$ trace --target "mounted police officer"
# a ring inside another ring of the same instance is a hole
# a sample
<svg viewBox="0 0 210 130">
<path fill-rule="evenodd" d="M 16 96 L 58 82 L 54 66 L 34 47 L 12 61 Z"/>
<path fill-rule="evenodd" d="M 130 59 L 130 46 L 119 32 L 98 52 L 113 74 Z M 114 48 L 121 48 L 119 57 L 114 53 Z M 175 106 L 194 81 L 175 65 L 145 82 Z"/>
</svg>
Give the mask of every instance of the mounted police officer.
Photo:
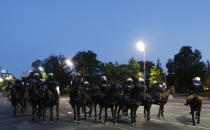
<svg viewBox="0 0 210 130">
<path fill-rule="evenodd" d="M 141 90 L 140 93 L 140 101 L 144 101 L 144 95 L 146 90 L 146 86 L 144 85 L 144 81 L 146 81 L 142 78 L 139 78 L 137 85 L 138 86 L 139 86 Z"/>
<path fill-rule="evenodd" d="M 86 103 L 87 93 L 87 91 L 89 87 L 89 82 L 88 81 L 84 81 L 82 87 L 82 92 L 81 90 L 82 94 L 81 92 L 82 96 L 83 102 Z"/>
<path fill-rule="evenodd" d="M 186 103 L 183 105 L 189 105 L 190 99 L 191 99 L 195 96 L 193 95 L 199 95 L 201 91 L 202 93 L 204 91 L 202 86 L 200 77 L 196 77 L 191 81 L 193 81 L 192 85 L 190 89 L 190 91 L 187 98 L 186 99 Z"/>
<path fill-rule="evenodd" d="M 56 103 L 57 103 L 59 96 L 58 98 L 58 93 L 57 89 L 58 83 L 55 81 L 53 73 L 49 73 L 48 75 L 48 79 L 47 79 L 46 83 L 49 89 L 50 89 L 54 96 Z"/>
<path fill-rule="evenodd" d="M 107 77 L 106 76 L 102 76 L 101 81 L 101 83 L 99 87 L 100 87 L 100 91 L 103 96 L 107 94 L 110 88 L 109 84 L 108 86 Z"/>
<path fill-rule="evenodd" d="M 155 92 L 155 96 L 154 103 L 159 104 L 161 99 L 160 98 L 160 93 L 164 92 L 163 91 L 162 85 L 159 85 L 157 81 L 153 81 L 152 88 L 152 90 L 153 88 Z"/>
<path fill-rule="evenodd" d="M 40 85 L 41 82 L 39 73 L 34 73 L 34 75 L 32 81 L 33 84 L 36 84 L 37 89 L 39 89 Z"/>
<path fill-rule="evenodd" d="M 125 87 L 124 88 L 124 99 L 127 104 L 128 98 L 130 96 L 132 88 L 135 86 L 133 86 L 133 82 L 132 78 L 127 78 Z"/>
</svg>

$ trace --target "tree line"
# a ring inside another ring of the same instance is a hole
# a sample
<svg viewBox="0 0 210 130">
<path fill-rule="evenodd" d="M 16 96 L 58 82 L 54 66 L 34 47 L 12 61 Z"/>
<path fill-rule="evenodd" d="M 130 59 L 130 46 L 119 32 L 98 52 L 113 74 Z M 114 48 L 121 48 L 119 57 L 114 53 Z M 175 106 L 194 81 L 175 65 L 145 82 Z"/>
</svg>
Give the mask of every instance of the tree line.
<svg viewBox="0 0 210 130">
<path fill-rule="evenodd" d="M 80 73 L 90 84 L 95 85 L 99 84 L 102 75 L 106 75 L 108 80 L 111 85 L 116 82 L 120 83 L 124 85 L 127 78 L 130 77 L 136 82 L 140 77 L 144 77 L 143 73 L 144 71 L 144 61 L 138 61 L 132 57 L 127 64 L 120 64 L 117 62 L 109 62 L 105 63 L 101 61 L 97 58 L 97 54 L 92 51 L 88 50 L 89 51 L 80 51 L 71 59 L 74 65 L 72 68 L 68 67 L 65 63 L 65 59 L 68 59 L 63 55 L 53 55 L 43 60 L 36 59 L 32 64 L 33 71 L 32 74 L 35 72 L 39 72 L 39 67 L 41 66 L 44 68 L 45 74 L 41 74 L 46 76 L 46 73 L 52 72 L 55 76 L 55 79 L 59 82 L 62 90 L 64 90 L 71 82 L 75 73 Z M 145 77 L 146 85 L 150 86 L 155 79 L 160 83 L 164 83 L 166 79 L 168 85 L 174 85 L 178 92 L 185 92 L 189 88 L 192 83 L 192 78 L 197 76 L 201 77 L 203 84 L 210 87 L 210 68 L 209 61 L 203 62 L 202 59 L 202 55 L 200 51 L 196 49 L 194 50 L 189 46 L 183 46 L 177 54 L 175 54 L 173 59 L 169 59 L 166 65 L 168 72 L 167 76 L 166 73 L 162 67 L 159 58 L 156 63 L 150 61 L 146 61 L 146 72 Z"/>
</svg>

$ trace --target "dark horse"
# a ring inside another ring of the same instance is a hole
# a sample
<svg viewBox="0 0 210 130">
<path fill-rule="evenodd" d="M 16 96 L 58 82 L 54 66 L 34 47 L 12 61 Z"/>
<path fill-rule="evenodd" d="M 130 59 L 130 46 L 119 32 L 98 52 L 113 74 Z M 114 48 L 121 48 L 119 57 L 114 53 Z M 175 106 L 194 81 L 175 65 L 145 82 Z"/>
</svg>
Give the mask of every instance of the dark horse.
<svg viewBox="0 0 210 130">
<path fill-rule="evenodd" d="M 83 100 L 84 106 L 83 105 L 84 109 L 85 118 L 86 120 L 86 106 L 91 110 L 87 113 L 89 113 L 89 116 L 91 119 L 93 108 L 95 112 L 95 120 L 97 120 L 97 111 L 96 106 L 97 108 L 96 100 L 98 93 L 99 95 L 100 89 L 98 86 L 91 86 L 87 88 L 86 87 L 85 94 L 85 99 Z"/>
<path fill-rule="evenodd" d="M 52 92 L 47 85 L 42 87 L 45 87 L 43 91 L 40 92 L 40 107 L 42 112 L 43 120 L 44 121 L 46 121 L 46 112 L 47 108 L 49 108 L 50 116 L 50 121 L 53 121 L 53 109 L 55 105 L 56 107 L 56 120 L 59 120 L 59 95 L 56 99 L 55 94 L 55 92 Z"/>
<path fill-rule="evenodd" d="M 136 112 L 138 108 L 141 104 L 142 101 L 140 99 L 140 94 L 141 88 L 139 84 L 138 84 L 133 87 L 135 88 L 132 88 L 131 93 L 128 99 L 128 107 L 131 111 L 131 123 L 133 126 L 136 125 Z"/>
<path fill-rule="evenodd" d="M 31 87 L 31 89 L 29 91 L 29 101 L 31 102 L 32 112 L 32 120 L 33 122 L 36 118 L 40 118 L 41 115 L 39 114 L 41 114 L 39 110 L 40 106 L 40 101 L 39 92 L 37 88 L 37 84 L 32 82 Z"/>
<path fill-rule="evenodd" d="M 18 96 L 14 87 L 13 85 L 11 88 L 9 88 L 10 101 L 13 108 L 13 116 L 16 116 L 18 104 Z"/>
<path fill-rule="evenodd" d="M 106 93 L 102 96 L 100 93 L 97 97 L 97 101 L 96 101 L 100 108 L 99 117 L 99 121 L 101 121 L 102 108 L 106 109 L 105 110 L 105 116 L 104 121 L 106 125 L 107 123 L 107 109 L 110 108 L 111 108 L 112 116 L 114 125 L 116 125 L 116 113 L 115 108 L 116 100 L 116 96 L 119 95 L 121 88 L 122 88 L 120 84 L 116 83 L 115 84 L 111 86 L 107 93 Z"/>
<path fill-rule="evenodd" d="M 74 112 L 74 120 L 76 120 L 80 121 L 80 108 L 84 107 L 83 106 L 82 96 L 81 92 L 82 88 L 81 89 L 82 85 L 81 87 L 83 80 L 83 78 L 79 76 L 80 77 L 76 77 L 76 78 L 73 82 L 70 89 L 70 103 L 73 108 Z"/>
<path fill-rule="evenodd" d="M 201 123 L 200 122 L 200 114 L 202 106 L 203 98 L 203 97 L 197 94 L 192 94 L 191 96 L 190 94 L 189 100 L 190 98 L 190 102 L 189 102 L 191 110 L 192 118 L 193 125 L 195 125 L 195 119 L 197 119 L 197 124 Z M 195 111 L 196 113 L 196 118 L 195 115 Z"/>
</svg>

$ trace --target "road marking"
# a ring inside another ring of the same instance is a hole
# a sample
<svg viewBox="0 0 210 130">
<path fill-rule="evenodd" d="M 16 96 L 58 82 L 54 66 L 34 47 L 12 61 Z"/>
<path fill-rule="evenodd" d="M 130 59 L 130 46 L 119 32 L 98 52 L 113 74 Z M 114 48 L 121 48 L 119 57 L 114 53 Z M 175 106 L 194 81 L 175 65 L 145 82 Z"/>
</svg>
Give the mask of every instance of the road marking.
<svg viewBox="0 0 210 130">
<path fill-rule="evenodd" d="M 170 107 L 174 108 L 181 109 L 186 109 L 186 107 L 182 107 L 170 106 L 166 105 L 165 108 L 169 107 L 172 108 Z M 206 109 L 202 109 L 202 111 L 209 111 L 210 113 L 210 110 Z"/>
<path fill-rule="evenodd" d="M 187 127 L 198 128 L 203 129 L 210 130 L 210 128 L 199 126 L 194 126 L 180 123 L 178 123 L 167 121 L 158 120 L 154 119 L 149 119 L 152 121 L 161 122 L 168 123 L 176 125 L 187 126 Z M 139 118 L 138 116 L 138 119 L 145 119 L 143 118 Z"/>
</svg>

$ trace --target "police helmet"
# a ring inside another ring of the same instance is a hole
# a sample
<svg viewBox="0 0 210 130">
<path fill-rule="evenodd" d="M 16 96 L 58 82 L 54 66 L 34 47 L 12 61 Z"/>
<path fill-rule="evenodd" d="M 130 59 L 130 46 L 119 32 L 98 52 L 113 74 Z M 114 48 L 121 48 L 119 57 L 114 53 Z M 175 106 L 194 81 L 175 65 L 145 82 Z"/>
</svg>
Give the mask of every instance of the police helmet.
<svg viewBox="0 0 210 130">
<path fill-rule="evenodd" d="M 153 81 L 153 84 L 158 84 L 158 82 L 157 81 Z"/>
<path fill-rule="evenodd" d="M 48 73 L 48 76 L 53 76 L 53 73 Z"/>
<path fill-rule="evenodd" d="M 89 82 L 88 81 L 84 81 L 84 85 L 89 85 Z"/>
<path fill-rule="evenodd" d="M 107 77 L 106 76 L 102 76 L 102 81 L 107 81 Z"/>
<path fill-rule="evenodd" d="M 202 81 L 201 80 L 200 77 L 195 77 L 193 80 L 193 81 L 198 82 Z"/>
<path fill-rule="evenodd" d="M 39 73 L 35 73 L 34 76 L 39 76 Z"/>
<path fill-rule="evenodd" d="M 127 78 L 126 82 L 133 82 L 132 78 Z"/>
<path fill-rule="evenodd" d="M 141 83 L 143 83 L 145 80 L 143 78 L 139 78 L 138 82 Z"/>
</svg>

